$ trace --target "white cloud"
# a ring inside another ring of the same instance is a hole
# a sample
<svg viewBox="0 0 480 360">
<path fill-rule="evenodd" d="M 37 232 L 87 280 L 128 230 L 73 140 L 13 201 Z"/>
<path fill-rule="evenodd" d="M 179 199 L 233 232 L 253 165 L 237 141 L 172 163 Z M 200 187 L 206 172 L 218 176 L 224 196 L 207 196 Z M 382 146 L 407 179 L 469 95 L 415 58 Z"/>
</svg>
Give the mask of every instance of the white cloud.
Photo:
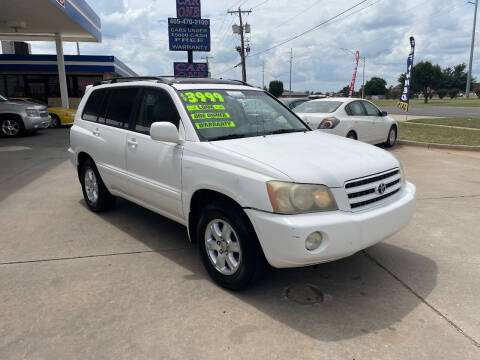
<svg viewBox="0 0 480 360">
<path fill-rule="evenodd" d="M 399 74 L 405 71 L 410 35 L 414 35 L 417 43 L 416 61 L 427 60 L 446 66 L 468 61 L 473 11 L 473 6 L 462 0 L 439 0 L 427 2 L 423 0 L 400 1 L 396 0 L 369 0 L 348 14 L 304 36 L 259 56 L 255 54 L 292 37 L 356 4 L 360 0 L 341 0 L 334 2 L 323 0 L 294 1 L 288 0 L 270 0 L 255 9 L 245 20 L 252 25 L 251 41 L 252 57 L 247 58 L 247 73 L 249 82 L 260 86 L 262 81 L 262 62 L 265 61 L 265 83 L 278 77 L 288 88 L 289 52 L 292 46 L 294 53 L 293 89 L 323 91 L 340 89 L 350 82 L 353 70 L 353 57 L 339 48 L 357 49 L 367 58 L 366 77 L 383 76 L 391 85 L 395 85 Z M 166 19 L 175 16 L 175 0 L 152 0 L 148 1 L 128 0 L 98 0 L 88 2 L 102 19 L 103 42 L 99 44 L 81 43 L 82 54 L 115 55 L 138 73 L 144 75 L 167 75 L 173 72 L 173 61 L 186 61 L 186 52 L 169 52 Z M 239 56 L 235 49 L 239 42 L 238 35 L 232 35 L 231 25 L 238 20 L 233 16 L 226 14 L 227 9 L 242 3 L 245 9 L 259 5 L 263 0 L 232 1 L 202 0 L 202 18 L 211 18 L 212 52 L 211 69 L 213 74 L 221 73 L 239 63 Z M 55 53 L 54 45 L 50 43 L 32 43 L 33 53 Z M 239 67 L 224 73 L 222 77 L 241 78 L 241 71 Z M 65 53 L 75 53 L 74 44 L 65 44 Z M 473 68 L 474 74 L 480 72 L 480 61 L 475 60 Z M 195 60 L 199 61 L 206 53 L 195 53 Z M 303 11 L 301 15 L 283 24 L 286 20 Z M 357 89 L 361 80 L 361 69 L 360 65 Z"/>
</svg>

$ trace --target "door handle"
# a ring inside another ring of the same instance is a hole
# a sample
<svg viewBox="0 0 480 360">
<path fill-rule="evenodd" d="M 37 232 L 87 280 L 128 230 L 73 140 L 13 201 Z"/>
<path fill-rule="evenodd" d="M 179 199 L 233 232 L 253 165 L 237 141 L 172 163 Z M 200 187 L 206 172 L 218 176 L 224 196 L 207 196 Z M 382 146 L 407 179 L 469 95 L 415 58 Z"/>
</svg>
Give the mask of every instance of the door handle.
<svg viewBox="0 0 480 360">
<path fill-rule="evenodd" d="M 100 136 L 100 133 L 98 128 L 94 130 L 92 130 L 92 134 L 95 136 Z"/>
<path fill-rule="evenodd" d="M 127 141 L 128 145 L 132 147 L 136 147 L 138 145 L 138 141 L 137 143 L 136 139 L 128 139 Z"/>
</svg>

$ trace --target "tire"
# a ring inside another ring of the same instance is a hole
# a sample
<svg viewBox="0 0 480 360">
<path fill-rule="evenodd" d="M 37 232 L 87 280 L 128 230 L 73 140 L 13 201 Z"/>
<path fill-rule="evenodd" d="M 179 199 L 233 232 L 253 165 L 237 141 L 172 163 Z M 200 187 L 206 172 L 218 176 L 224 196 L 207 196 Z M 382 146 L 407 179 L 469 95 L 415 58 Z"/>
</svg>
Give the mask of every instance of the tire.
<svg viewBox="0 0 480 360">
<path fill-rule="evenodd" d="M 394 126 L 392 126 L 389 131 L 387 138 L 387 142 L 386 140 L 385 145 L 387 147 L 392 147 L 395 145 L 397 138 L 397 128 Z"/>
<path fill-rule="evenodd" d="M 23 132 L 24 131 L 23 122 L 20 120 L 16 118 L 12 118 L 8 117 L 9 118 L 2 118 L 0 121 L 0 131 L 2 135 L 2 136 L 9 137 L 16 137 L 20 136 Z"/>
<path fill-rule="evenodd" d="M 50 127 L 53 128 L 60 128 L 61 126 L 61 122 L 60 118 L 56 115 L 54 114 L 50 114 L 52 121 Z"/>
<path fill-rule="evenodd" d="M 81 182 L 83 195 L 86 203 L 90 210 L 94 212 L 103 212 L 112 208 L 115 204 L 116 198 L 110 194 L 110 193 L 103 182 L 97 169 L 93 161 L 87 158 L 82 164 L 80 170 L 80 180 Z"/>
<path fill-rule="evenodd" d="M 350 139 L 357 140 L 358 140 L 356 133 L 354 131 L 350 131 L 347 135 L 346 137 Z"/>
<path fill-rule="evenodd" d="M 207 272 L 214 281 L 223 287 L 232 290 L 239 290 L 245 288 L 253 282 L 264 270 L 263 254 L 254 231 L 251 227 L 245 214 L 227 202 L 220 202 L 211 204 L 204 208 L 197 226 L 197 234 L 200 256 Z M 214 263 L 214 259 L 219 259 L 217 267 Z"/>
</svg>

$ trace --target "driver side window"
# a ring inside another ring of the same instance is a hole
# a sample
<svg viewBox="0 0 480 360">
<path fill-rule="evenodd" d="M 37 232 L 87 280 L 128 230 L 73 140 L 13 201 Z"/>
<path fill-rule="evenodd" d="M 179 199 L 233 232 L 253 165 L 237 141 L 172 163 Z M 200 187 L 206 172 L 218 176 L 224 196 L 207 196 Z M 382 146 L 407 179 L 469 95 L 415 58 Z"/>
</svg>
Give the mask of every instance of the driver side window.
<svg viewBox="0 0 480 360">
<path fill-rule="evenodd" d="M 141 97 L 137 119 L 135 125 L 135 131 L 149 135 L 151 124 L 155 122 L 172 122 L 178 129 L 180 117 L 176 108 L 169 94 L 162 90 L 152 89 L 144 89 Z"/>
<path fill-rule="evenodd" d="M 367 116 L 380 116 L 381 113 L 380 112 L 378 108 L 372 104 L 366 101 L 363 101 L 363 104 L 366 110 L 367 114 Z"/>
</svg>

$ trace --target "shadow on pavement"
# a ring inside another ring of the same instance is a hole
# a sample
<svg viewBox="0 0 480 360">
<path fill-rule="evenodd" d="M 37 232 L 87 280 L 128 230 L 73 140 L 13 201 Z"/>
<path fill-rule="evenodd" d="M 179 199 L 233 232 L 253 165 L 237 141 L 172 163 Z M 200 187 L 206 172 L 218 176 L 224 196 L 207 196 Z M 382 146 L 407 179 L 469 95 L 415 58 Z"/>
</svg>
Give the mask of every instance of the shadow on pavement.
<svg viewBox="0 0 480 360">
<path fill-rule="evenodd" d="M 56 129 L 46 129 L 36 132 L 27 134 L 17 138 L 10 138 L 0 137 L 0 148 L 15 147 L 26 147 L 31 149 L 16 151 L 0 151 L 0 201 L 22 189 L 24 187 L 61 163 L 68 159 L 67 151 L 69 140 L 69 128 L 58 128 Z M 59 186 L 62 184 L 52 184 L 52 186 Z"/>
<path fill-rule="evenodd" d="M 420 305 L 421 301 L 384 270 L 361 252 L 348 258 L 314 267 L 291 269 L 269 269 L 261 280 L 251 288 L 240 292 L 228 292 L 232 295 L 263 312 L 273 319 L 280 322 L 313 338 L 325 341 L 337 341 L 387 329 L 391 332 L 396 332 L 395 324 L 401 322 L 403 318 Z M 159 215 L 127 201 L 120 199 L 116 208 L 108 213 L 100 215 L 103 219 L 136 239 L 158 253 L 190 271 L 190 275 L 185 276 L 185 281 L 193 281 L 209 279 L 201 263 L 196 246 L 190 244 L 184 227 Z M 435 288 L 437 279 L 437 264 L 429 258 L 389 244 L 381 243 L 375 246 L 375 251 L 385 253 L 385 258 L 394 257 L 409 271 L 418 268 L 426 291 L 422 293 L 426 296 Z M 288 287 L 297 284 L 311 284 L 319 288 L 323 293 L 325 298 L 324 302 L 312 305 L 301 305 L 288 299 L 285 294 Z M 394 274 L 401 279 L 408 280 L 408 272 L 401 272 Z M 419 327 L 423 319 L 419 319 Z"/>
</svg>

